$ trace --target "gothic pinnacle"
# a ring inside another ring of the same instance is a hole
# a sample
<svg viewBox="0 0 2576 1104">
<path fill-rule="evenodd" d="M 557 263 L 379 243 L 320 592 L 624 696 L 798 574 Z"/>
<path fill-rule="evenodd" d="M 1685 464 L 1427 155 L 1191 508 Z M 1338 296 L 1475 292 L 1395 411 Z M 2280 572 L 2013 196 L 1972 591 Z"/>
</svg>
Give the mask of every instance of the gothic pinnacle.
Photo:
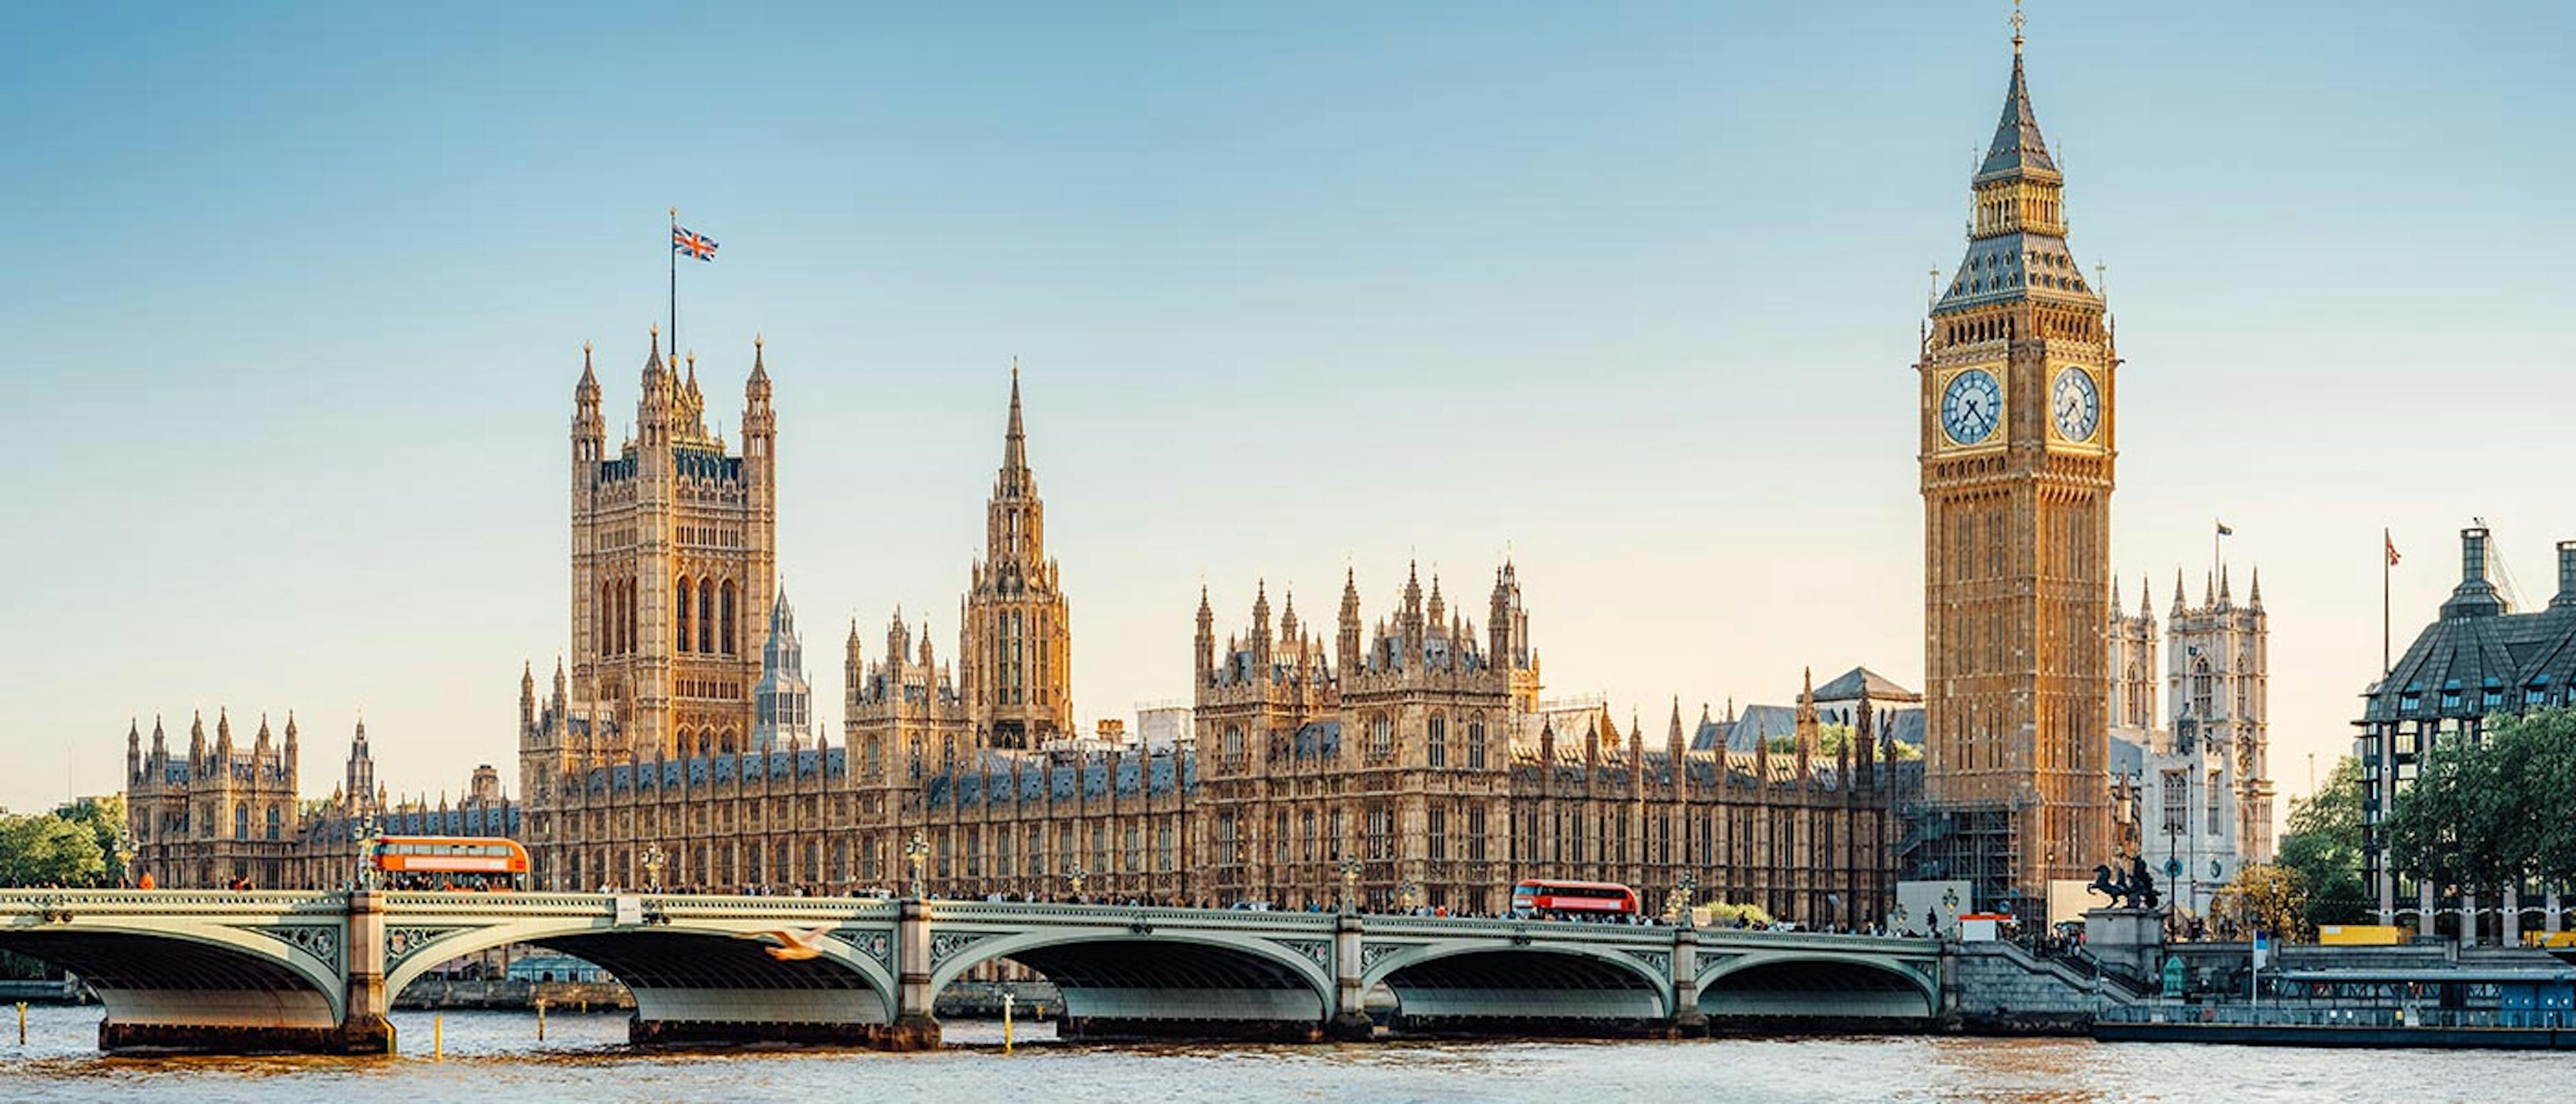
<svg viewBox="0 0 2576 1104">
<path fill-rule="evenodd" d="M 1004 469 L 1017 472 L 1026 468 L 1025 439 L 1018 361 L 1016 355 L 1013 359 Z"/>
</svg>

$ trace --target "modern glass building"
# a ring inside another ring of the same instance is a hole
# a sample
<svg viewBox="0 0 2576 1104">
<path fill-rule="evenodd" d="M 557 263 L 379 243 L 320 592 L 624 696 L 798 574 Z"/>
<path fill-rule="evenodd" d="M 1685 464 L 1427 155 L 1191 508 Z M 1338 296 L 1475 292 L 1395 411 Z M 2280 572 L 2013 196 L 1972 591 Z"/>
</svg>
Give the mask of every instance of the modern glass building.
<svg viewBox="0 0 2576 1104">
<path fill-rule="evenodd" d="M 2479 933 L 2506 943 L 2535 928 L 2563 930 L 2562 899 L 2554 886 L 2469 887 L 2436 885 L 2390 866 L 2384 851 L 2381 826 L 2397 793 L 2412 782 L 2427 751 L 2444 738 L 2482 739 L 2487 723 L 2528 709 L 2571 705 L 2570 684 L 2576 682 L 2576 540 L 2557 544 L 2557 591 L 2544 609 L 2518 613 L 2496 582 L 2488 529 L 2482 526 L 2462 531 L 2463 577 L 2435 621 L 2424 629 L 2380 681 L 2368 688 L 2356 751 L 2363 774 L 2366 882 L 2375 888 L 2381 923 L 2412 923 L 2420 934 L 2455 933 L 2470 941 Z"/>
</svg>

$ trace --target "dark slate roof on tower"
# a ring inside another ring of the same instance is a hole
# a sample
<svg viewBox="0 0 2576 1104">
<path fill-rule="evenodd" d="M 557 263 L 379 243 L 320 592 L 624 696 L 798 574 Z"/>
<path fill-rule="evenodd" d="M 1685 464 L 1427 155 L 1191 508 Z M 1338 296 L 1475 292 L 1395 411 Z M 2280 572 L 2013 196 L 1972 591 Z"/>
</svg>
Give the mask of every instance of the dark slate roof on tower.
<svg viewBox="0 0 2576 1104">
<path fill-rule="evenodd" d="M 2050 156 L 2028 96 L 2021 52 L 2017 43 L 2007 94 L 1994 136 L 1977 175 L 1981 178 L 2038 171 L 2056 174 L 2057 168 Z"/>
</svg>

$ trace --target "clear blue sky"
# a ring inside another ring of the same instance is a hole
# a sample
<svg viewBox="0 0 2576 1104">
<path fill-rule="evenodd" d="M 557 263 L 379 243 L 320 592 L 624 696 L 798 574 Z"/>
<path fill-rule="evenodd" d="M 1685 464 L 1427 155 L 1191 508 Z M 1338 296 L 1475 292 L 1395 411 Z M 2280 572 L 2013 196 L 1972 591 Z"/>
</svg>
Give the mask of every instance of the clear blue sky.
<svg viewBox="0 0 2576 1104">
<path fill-rule="evenodd" d="M 630 416 L 647 327 L 664 312 L 664 208 L 725 243 L 717 263 L 684 270 L 682 334 L 730 428 L 754 332 L 766 333 L 781 414 L 783 570 L 804 620 L 820 721 L 838 735 L 839 641 L 854 612 L 874 642 L 894 605 L 929 614 L 945 654 L 999 446 L 1009 358 L 1026 364 L 1031 444 L 1074 612 L 1077 711 L 1084 720 L 1186 693 L 1190 625 L 1202 579 L 1236 628 L 1261 576 L 1324 615 L 1350 562 L 1375 615 L 1415 554 L 1475 610 L 1506 547 L 1521 563 L 1552 693 L 1602 693 L 1659 732 L 1672 702 L 1789 701 L 1802 664 L 1921 677 L 1914 346 L 1929 271 L 1959 257 L 1971 152 L 1989 137 L 2009 67 L 2003 2 L 1842 4 L 824 7 L 802 10 L 624 5 L 472 14 L 333 7 L 25 7 L 0 42 L 0 201 L 14 239 L 0 287 L 15 464 L 0 488 L 0 575 L 12 583 L 0 645 L 0 804 L 23 807 L 117 786 L 126 721 L 229 705 L 245 740 L 261 711 L 302 717 L 307 791 L 328 792 L 358 710 L 397 789 L 455 789 L 474 762 L 509 762 L 521 660 L 547 669 L 566 641 L 566 429 L 582 341 L 596 340 L 611 414 Z M 2454 530 L 2484 514 L 2531 602 L 2547 600 L 2550 541 L 2576 536 L 2570 465 L 2576 9 L 2553 3 L 2038 3 L 2028 29 L 2036 109 L 2063 155 L 2077 255 L 2107 262 L 2124 357 L 2114 561 L 2127 582 L 2206 572 L 2211 517 L 2228 519 L 2239 566 L 2260 561 L 2273 622 L 2273 771 L 2287 791 L 2340 750 L 2378 654 L 2378 532 L 2396 529 L 2400 647 L 2454 580 Z"/>
</svg>

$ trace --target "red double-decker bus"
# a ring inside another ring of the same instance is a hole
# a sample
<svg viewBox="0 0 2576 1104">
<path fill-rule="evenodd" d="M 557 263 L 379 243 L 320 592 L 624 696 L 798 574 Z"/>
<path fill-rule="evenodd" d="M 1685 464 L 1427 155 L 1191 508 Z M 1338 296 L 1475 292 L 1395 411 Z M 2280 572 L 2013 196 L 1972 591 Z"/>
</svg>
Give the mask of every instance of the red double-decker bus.
<svg viewBox="0 0 2576 1104">
<path fill-rule="evenodd" d="M 1515 914 L 1544 918 L 1577 917 L 1632 916 L 1639 912 L 1639 897 L 1635 890 L 1623 884 L 1531 879 L 1519 882 L 1513 889 L 1512 908 Z"/>
<path fill-rule="evenodd" d="M 530 862 L 523 847 L 511 839 L 490 837 L 388 836 L 378 839 L 371 861 L 387 888 L 403 889 L 496 890 L 523 889 Z"/>
</svg>

